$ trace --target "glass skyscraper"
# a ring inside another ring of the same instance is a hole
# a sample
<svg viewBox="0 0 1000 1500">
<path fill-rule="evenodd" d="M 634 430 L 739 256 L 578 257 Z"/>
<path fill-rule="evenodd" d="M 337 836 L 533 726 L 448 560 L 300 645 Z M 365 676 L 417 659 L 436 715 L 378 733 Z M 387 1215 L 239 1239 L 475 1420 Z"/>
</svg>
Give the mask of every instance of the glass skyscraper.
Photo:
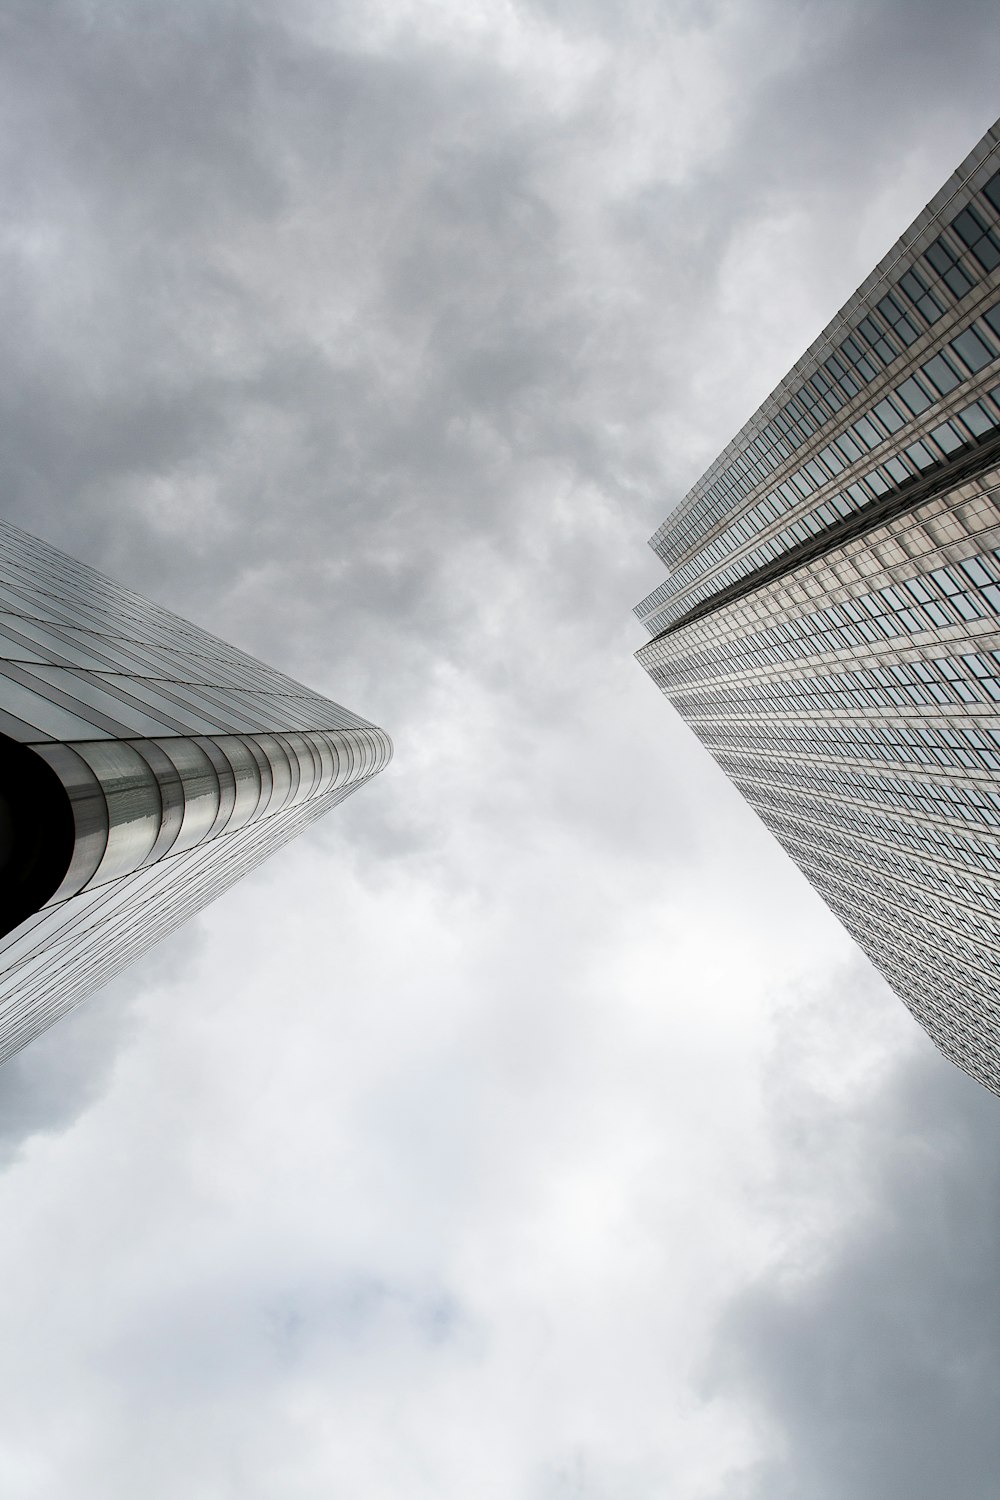
<svg viewBox="0 0 1000 1500">
<path fill-rule="evenodd" d="M 642 664 L 941 1049 L 974 1078 L 1000 1092 L 1000 122 L 990 131 L 651 539 L 669 575 L 635 610 L 653 638 L 637 653 Z"/>
<path fill-rule="evenodd" d="M 23 532 L 0 522 L 0 1061 L 387 765 L 392 747 L 384 731 Z"/>
</svg>

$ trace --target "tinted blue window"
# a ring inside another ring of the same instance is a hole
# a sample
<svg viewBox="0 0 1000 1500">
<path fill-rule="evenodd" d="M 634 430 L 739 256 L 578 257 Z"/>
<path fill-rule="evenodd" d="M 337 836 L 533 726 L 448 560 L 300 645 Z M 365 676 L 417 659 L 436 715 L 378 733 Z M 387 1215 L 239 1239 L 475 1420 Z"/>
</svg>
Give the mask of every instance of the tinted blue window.
<svg viewBox="0 0 1000 1500">
<path fill-rule="evenodd" d="M 955 252 L 943 236 L 939 236 L 924 252 L 925 258 L 952 292 L 955 297 L 960 300 L 972 289 L 973 281 L 961 265 Z"/>
<path fill-rule="evenodd" d="M 927 409 L 932 403 L 931 398 L 917 377 L 913 376 L 902 383 L 896 392 L 913 415 L 918 415 Z"/>
<path fill-rule="evenodd" d="M 974 209 L 970 206 L 960 212 L 952 222 L 953 229 L 982 267 L 988 272 L 994 270 L 1000 263 L 1000 241 L 991 229 L 987 226 Z"/>
<path fill-rule="evenodd" d="M 863 417 L 853 424 L 852 431 L 864 447 L 869 449 L 879 444 L 883 439 L 882 435 L 878 432 L 873 423 L 867 417 Z"/>
<path fill-rule="evenodd" d="M 931 431 L 930 436 L 942 450 L 946 454 L 950 454 L 956 451 L 964 445 L 964 440 L 953 425 L 947 421 Z"/>
<path fill-rule="evenodd" d="M 958 413 L 958 418 L 974 437 L 979 437 L 990 431 L 996 424 L 996 420 L 984 407 L 981 403 L 975 402 Z"/>
<path fill-rule="evenodd" d="M 919 337 L 919 331 L 900 302 L 893 294 L 889 292 L 877 305 L 878 311 L 900 339 L 903 344 L 909 346 Z"/>
<path fill-rule="evenodd" d="M 943 309 L 939 301 L 929 289 L 925 281 L 918 271 L 911 269 L 901 276 L 899 286 L 928 323 L 933 324 L 943 314 Z"/>
<path fill-rule="evenodd" d="M 941 395 L 946 395 L 960 383 L 960 378 L 953 366 L 944 354 L 938 354 L 928 361 L 921 367 L 922 371 Z"/>
<path fill-rule="evenodd" d="M 888 397 L 873 407 L 873 412 L 888 433 L 892 434 L 904 425 L 905 419 L 894 404 Z"/>
<path fill-rule="evenodd" d="M 973 328 L 968 328 L 952 340 L 950 346 L 970 372 L 976 373 L 996 357 L 996 350 Z"/>
</svg>

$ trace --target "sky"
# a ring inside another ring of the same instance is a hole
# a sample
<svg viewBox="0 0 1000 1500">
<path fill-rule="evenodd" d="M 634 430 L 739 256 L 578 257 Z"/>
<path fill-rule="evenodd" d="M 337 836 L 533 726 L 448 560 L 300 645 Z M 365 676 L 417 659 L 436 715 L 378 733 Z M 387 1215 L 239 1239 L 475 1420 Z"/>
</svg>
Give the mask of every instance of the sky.
<svg viewBox="0 0 1000 1500">
<path fill-rule="evenodd" d="M 1000 30 L 986 0 L 354 0 L 6 1 L 0 5 L 0 493 L 6 517 L 385 726 L 396 744 L 390 769 L 10 1063 L 0 1075 L 0 1496 L 20 1500 L 898 1500 L 994 1500 L 1000 1459 L 1000 1104 L 941 1058 L 631 657 L 644 638 L 630 607 L 664 576 L 646 540 L 998 114 Z"/>
</svg>

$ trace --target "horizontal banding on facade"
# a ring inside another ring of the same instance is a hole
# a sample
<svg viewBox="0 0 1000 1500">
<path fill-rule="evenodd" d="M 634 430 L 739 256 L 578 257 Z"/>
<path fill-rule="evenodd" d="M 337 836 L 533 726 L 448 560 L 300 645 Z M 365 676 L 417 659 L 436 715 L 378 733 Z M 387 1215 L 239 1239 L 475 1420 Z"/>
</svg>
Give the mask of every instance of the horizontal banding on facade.
<svg viewBox="0 0 1000 1500">
<path fill-rule="evenodd" d="M 380 728 L 367 726 L 342 730 L 120 740 L 100 740 L 34 745 L 33 749 L 58 776 L 72 807 L 76 837 L 68 872 L 45 905 L 53 905 L 79 893 L 231 833 L 278 812 L 363 781 L 385 767 L 391 756 L 391 741 Z"/>
</svg>

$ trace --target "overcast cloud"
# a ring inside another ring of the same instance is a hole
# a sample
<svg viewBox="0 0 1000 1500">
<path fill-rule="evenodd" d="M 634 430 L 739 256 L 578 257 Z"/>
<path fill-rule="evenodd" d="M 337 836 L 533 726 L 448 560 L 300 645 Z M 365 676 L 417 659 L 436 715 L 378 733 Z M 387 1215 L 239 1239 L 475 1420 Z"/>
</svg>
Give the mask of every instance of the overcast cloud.
<svg viewBox="0 0 1000 1500">
<path fill-rule="evenodd" d="M 6 1067 L 0 1081 L 0 1487 L 4 1500 L 570 1500 L 994 1500 L 998 1467 L 1000 1105 L 942 1061 L 636 665 L 631 605 L 662 578 L 646 538 L 998 114 L 1000 34 L 986 0 L 823 4 L 816 0 L 628 0 L 77 3 L 0 2 L 0 468 L 4 515 L 385 725 L 397 745 L 391 770 Z"/>
</svg>

